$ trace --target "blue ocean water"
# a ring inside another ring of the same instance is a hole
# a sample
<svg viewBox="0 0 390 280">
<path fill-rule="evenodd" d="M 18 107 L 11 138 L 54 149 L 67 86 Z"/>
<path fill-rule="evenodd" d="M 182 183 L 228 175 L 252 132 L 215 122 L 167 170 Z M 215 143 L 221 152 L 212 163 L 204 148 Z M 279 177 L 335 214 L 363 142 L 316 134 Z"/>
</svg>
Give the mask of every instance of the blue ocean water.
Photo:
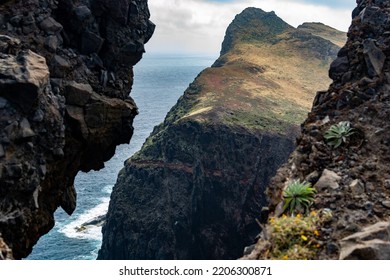
<svg viewBox="0 0 390 280">
<path fill-rule="evenodd" d="M 56 225 L 47 235 L 42 237 L 34 247 L 33 251 L 27 259 L 34 260 L 80 260 L 96 259 L 98 251 L 101 245 L 101 227 L 88 227 L 85 231 L 77 232 L 76 227 L 105 213 L 108 209 L 109 197 L 119 171 L 123 166 L 124 161 L 141 148 L 142 144 L 152 131 L 154 126 L 162 122 L 166 114 L 201 70 L 211 65 L 216 57 L 212 56 L 188 55 L 177 56 L 171 55 L 165 55 L 145 54 L 143 59 L 135 67 L 135 79 L 131 95 L 135 100 L 139 108 L 139 113 L 134 122 L 134 134 L 130 144 L 117 147 L 115 156 L 105 164 L 105 168 L 97 172 L 79 173 L 76 178 L 75 185 L 77 192 L 77 208 L 70 218 L 62 209 L 58 209 L 55 214 Z"/>
</svg>

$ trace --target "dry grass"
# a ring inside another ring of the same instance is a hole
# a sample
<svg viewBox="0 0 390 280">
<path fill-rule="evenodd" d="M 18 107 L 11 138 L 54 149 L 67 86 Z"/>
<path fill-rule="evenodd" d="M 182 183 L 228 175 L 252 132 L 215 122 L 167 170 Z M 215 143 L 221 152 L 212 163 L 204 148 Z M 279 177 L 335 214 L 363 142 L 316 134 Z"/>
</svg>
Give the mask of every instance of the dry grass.
<svg viewBox="0 0 390 280">
<path fill-rule="evenodd" d="M 227 62 L 221 67 L 207 69 L 198 77 L 198 81 L 202 86 L 202 90 L 199 95 L 197 104 L 183 118 L 191 117 L 199 121 L 220 122 L 230 125 L 238 125 L 253 129 L 258 129 L 283 133 L 287 125 L 299 125 L 305 118 L 310 108 L 316 92 L 327 88 L 331 81 L 328 77 L 328 70 L 331 59 L 318 59 L 314 55 L 309 56 L 313 50 L 300 49 L 298 44 L 291 45 L 281 39 L 277 44 L 257 43 L 241 43 L 223 57 Z M 214 108 L 205 110 L 202 108 Z"/>
<path fill-rule="evenodd" d="M 340 47 L 340 48 L 344 46 L 346 42 L 346 35 L 345 33 L 338 30 L 332 28 L 321 23 L 306 23 L 298 27 L 299 29 L 304 30 L 330 41 Z"/>
</svg>

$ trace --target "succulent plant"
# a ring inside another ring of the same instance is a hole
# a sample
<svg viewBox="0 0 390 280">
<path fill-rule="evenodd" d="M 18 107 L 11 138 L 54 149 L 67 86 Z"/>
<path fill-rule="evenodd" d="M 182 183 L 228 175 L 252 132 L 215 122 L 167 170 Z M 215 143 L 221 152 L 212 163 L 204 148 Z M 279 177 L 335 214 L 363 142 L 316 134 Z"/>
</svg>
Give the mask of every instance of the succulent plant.
<svg viewBox="0 0 390 280">
<path fill-rule="evenodd" d="M 327 141 L 327 143 L 335 148 L 339 147 L 342 143 L 346 143 L 351 135 L 355 133 L 354 129 L 350 127 L 350 122 L 346 121 L 342 121 L 337 124 L 333 125 L 325 132 L 324 136 Z"/>
<path fill-rule="evenodd" d="M 303 211 L 307 211 L 310 206 L 313 202 L 316 191 L 315 189 L 311 187 L 311 183 L 305 182 L 306 181 L 300 182 L 299 180 L 295 180 L 290 183 L 284 191 L 283 198 L 284 196 L 284 206 L 283 208 L 285 212 L 288 208 L 288 211 L 292 214 L 298 211 L 298 212 Z"/>
</svg>

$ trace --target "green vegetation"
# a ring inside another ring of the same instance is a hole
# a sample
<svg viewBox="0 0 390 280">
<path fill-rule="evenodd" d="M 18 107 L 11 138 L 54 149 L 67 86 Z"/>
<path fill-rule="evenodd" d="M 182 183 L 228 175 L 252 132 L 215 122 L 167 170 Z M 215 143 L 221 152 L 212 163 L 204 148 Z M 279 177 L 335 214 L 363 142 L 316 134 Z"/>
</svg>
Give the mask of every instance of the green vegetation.
<svg viewBox="0 0 390 280">
<path fill-rule="evenodd" d="M 288 210 L 292 215 L 297 212 L 307 212 L 310 206 L 314 200 L 314 196 L 316 192 L 314 188 L 311 187 L 311 184 L 304 181 L 302 182 L 296 180 L 291 182 L 285 190 L 283 195 L 284 199 L 284 208 L 283 206 L 284 211 Z"/>
<path fill-rule="evenodd" d="M 350 122 L 346 121 L 342 121 L 337 124 L 333 125 L 325 132 L 324 136 L 330 146 L 332 146 L 335 148 L 339 147 L 342 143 L 346 143 L 351 135 L 355 133 L 354 129 L 350 127 Z"/>
<path fill-rule="evenodd" d="M 326 40 L 329 40 L 340 48 L 344 46 L 346 42 L 346 36 L 345 32 L 340 31 L 329 26 L 325 25 L 321 23 L 316 23 L 312 22 L 310 23 L 303 23 L 302 25 L 298 26 L 298 30 L 302 30 L 313 34 L 314 35 L 321 37 Z"/>
<path fill-rule="evenodd" d="M 293 137 L 310 110 L 315 92 L 325 88 L 329 86 L 328 70 L 332 55 L 323 57 L 315 46 L 323 44 L 325 40 L 313 36 L 314 45 L 308 43 L 307 39 L 294 36 L 298 32 L 271 13 L 259 12 L 263 16 L 258 17 L 258 11 L 250 9 L 246 12 L 251 16 L 243 17 L 238 24 L 248 28 L 230 29 L 234 34 L 233 43 L 229 51 L 219 58 L 218 67 L 205 68 L 190 85 L 185 93 L 167 115 L 163 123 L 156 127 L 151 135 L 145 142 L 141 151 L 132 158 L 139 159 L 159 155 L 163 160 L 164 156 L 161 147 L 167 144 L 162 142 L 166 137 L 171 138 L 176 125 L 182 127 L 187 123 L 191 126 L 193 122 L 202 126 L 228 127 L 233 131 L 244 129 L 248 131 L 259 133 L 265 132 Z M 320 29 L 325 34 L 329 28 L 315 26 L 310 28 L 314 30 Z"/>
<path fill-rule="evenodd" d="M 266 258 L 271 259 L 284 259 L 286 260 L 291 259 L 296 260 L 311 259 L 315 258 L 319 248 L 321 247 L 321 242 L 319 241 L 321 224 L 325 218 L 316 212 L 312 212 L 307 216 L 303 216 L 299 214 L 294 217 L 289 217 L 285 215 L 279 218 L 271 218 L 269 221 L 269 239 L 271 243 L 271 248 L 266 253 Z"/>
<path fill-rule="evenodd" d="M 291 217 L 284 214 L 280 217 L 270 217 L 267 229 L 267 239 L 270 245 L 264 256 L 267 259 L 301 260 L 316 259 L 318 252 L 322 245 L 321 238 L 321 229 L 324 225 L 324 223 L 329 222 L 332 218 L 332 213 L 328 210 L 313 211 L 308 214 L 308 209 L 314 199 L 314 195 L 316 191 L 312 188 L 310 183 L 297 181 L 294 181 L 289 184 L 284 193 L 284 210 L 289 210 Z M 294 215 L 295 212 L 305 210 L 304 214 L 299 213 Z"/>
</svg>

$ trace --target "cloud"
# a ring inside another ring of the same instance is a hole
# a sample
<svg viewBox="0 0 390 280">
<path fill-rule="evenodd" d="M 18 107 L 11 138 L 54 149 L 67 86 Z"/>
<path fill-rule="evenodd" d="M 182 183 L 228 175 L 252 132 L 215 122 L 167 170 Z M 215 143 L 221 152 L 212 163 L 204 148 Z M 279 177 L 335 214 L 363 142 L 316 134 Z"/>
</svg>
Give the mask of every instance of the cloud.
<svg viewBox="0 0 390 280">
<path fill-rule="evenodd" d="M 204 1 L 211 2 L 224 3 L 228 3 L 238 1 L 236 0 L 206 0 Z"/>
<path fill-rule="evenodd" d="M 319 5 L 326 6 L 333 8 L 350 8 L 350 7 L 355 5 L 355 1 L 347 0 L 301 0 L 301 2 L 307 3 L 315 5 Z"/>
<path fill-rule="evenodd" d="M 293 2 L 300 3 L 298 2 L 305 3 L 315 5 L 327 6 L 333 8 L 349 8 L 351 7 L 351 3 L 355 5 L 355 2 L 350 0 L 292 0 L 283 2 Z M 226 3 L 237 2 L 242 2 L 242 0 L 201 0 L 199 1 L 208 2 Z"/>
<path fill-rule="evenodd" d="M 247 7 L 257 7 L 267 11 L 275 11 L 278 16 L 291 25 L 296 26 L 304 22 L 322 22 L 338 29 L 346 31 L 351 21 L 351 12 L 355 5 L 355 0 L 331 0 L 321 1 L 299 0 L 280 0 L 276 1 L 262 0 L 150 0 L 149 5 L 151 13 L 151 19 L 157 26 L 153 37 L 146 47 L 148 52 L 160 53 L 164 52 L 179 53 L 211 53 L 215 54 L 219 53 L 222 41 L 227 27 L 237 14 Z M 331 7 L 330 2 L 336 3 Z"/>
</svg>

